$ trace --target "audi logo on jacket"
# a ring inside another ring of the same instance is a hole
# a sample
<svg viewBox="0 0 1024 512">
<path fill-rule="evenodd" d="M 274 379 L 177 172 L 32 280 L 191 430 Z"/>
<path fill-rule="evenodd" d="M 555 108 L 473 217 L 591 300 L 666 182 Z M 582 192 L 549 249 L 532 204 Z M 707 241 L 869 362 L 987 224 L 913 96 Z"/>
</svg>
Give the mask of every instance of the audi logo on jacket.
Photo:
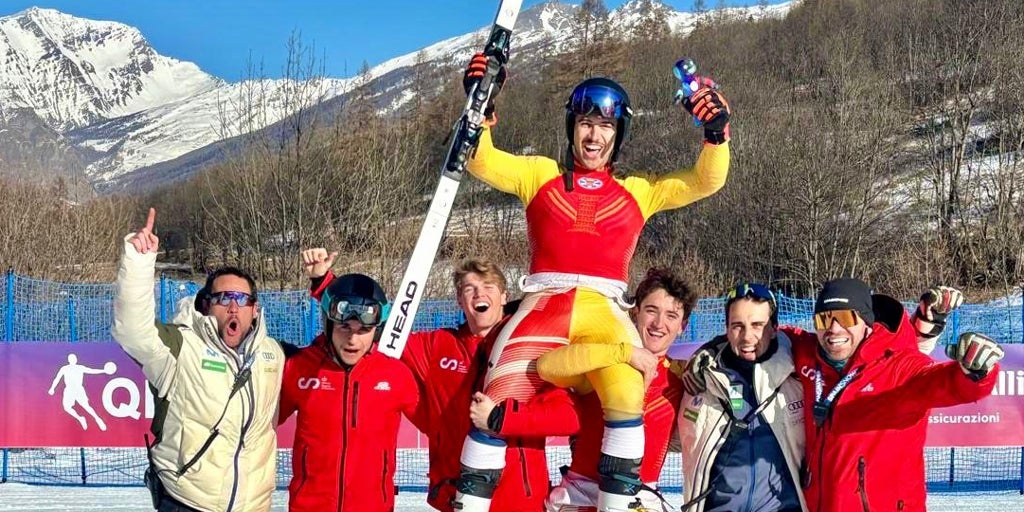
<svg viewBox="0 0 1024 512">
<path fill-rule="evenodd" d="M 292 459 L 293 477 L 289 486 L 289 511 L 335 511 L 358 510 L 362 512 L 391 511 L 394 507 L 394 479 L 398 430 L 402 413 L 411 418 L 418 403 L 418 390 L 410 372 L 404 364 L 377 352 L 374 348 L 349 369 L 339 365 L 332 355 L 322 334 L 311 345 L 299 351 L 286 361 L 282 389 L 279 421 L 283 422 L 293 413 L 298 412 Z"/>
</svg>

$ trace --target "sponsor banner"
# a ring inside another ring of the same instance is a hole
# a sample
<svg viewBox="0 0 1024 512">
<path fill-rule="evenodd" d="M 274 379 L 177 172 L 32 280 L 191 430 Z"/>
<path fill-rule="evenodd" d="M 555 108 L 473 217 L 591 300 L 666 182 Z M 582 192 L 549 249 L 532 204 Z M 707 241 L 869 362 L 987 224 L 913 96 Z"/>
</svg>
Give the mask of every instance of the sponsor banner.
<svg viewBox="0 0 1024 512">
<path fill-rule="evenodd" d="M 114 343 L 17 342 L 0 344 L 0 447 L 141 447 L 154 413 L 153 397 L 139 367 Z M 1024 345 L 1008 345 L 993 395 L 977 403 L 932 410 L 929 417 L 928 445 L 945 447 L 992 446 L 1024 446 L 1024 372 Z M 403 418 L 398 441 L 399 448 L 425 448 L 428 440 Z M 279 427 L 279 447 L 290 447 L 294 437 L 294 418 Z M 671 355 L 677 358 L 686 358 L 700 345 L 681 344 L 672 348 Z M 565 437 L 548 440 L 550 445 L 565 445 Z M 935 360 L 946 361 L 946 357 L 936 349 Z"/>
<path fill-rule="evenodd" d="M 154 398 L 139 366 L 115 343 L 16 342 L 0 344 L 0 419 L 0 447 L 142 447 L 154 414 Z M 399 434 L 399 448 L 427 447 L 427 440 L 404 418 Z M 291 447 L 294 438 L 295 422 L 293 417 L 279 428 L 278 445 L 284 448 Z"/>
<path fill-rule="evenodd" d="M 1024 398 L 1024 344 L 1004 344 L 1005 356 L 1000 365 L 1000 369 L 996 384 L 990 396 L 978 402 L 943 408 L 932 409 L 929 415 L 926 445 L 934 447 L 961 447 L 1024 446 Z M 679 344 L 672 347 L 668 356 L 678 359 L 687 359 L 701 344 Z M 940 345 L 931 355 L 938 362 L 949 362 Z"/>
</svg>

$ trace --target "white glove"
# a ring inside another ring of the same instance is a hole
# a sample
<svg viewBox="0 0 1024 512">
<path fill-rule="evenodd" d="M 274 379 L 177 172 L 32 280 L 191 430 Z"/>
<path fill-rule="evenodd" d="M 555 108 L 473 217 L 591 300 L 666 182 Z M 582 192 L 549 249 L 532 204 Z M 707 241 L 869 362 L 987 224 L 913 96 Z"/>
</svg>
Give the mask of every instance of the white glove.
<svg viewBox="0 0 1024 512">
<path fill-rule="evenodd" d="M 978 381 L 986 377 L 993 368 L 1004 356 L 1004 352 L 998 343 L 983 334 L 967 332 L 960 336 L 957 344 L 946 346 L 946 353 L 949 358 L 957 361 L 960 365 L 962 371 L 974 381 Z"/>
</svg>

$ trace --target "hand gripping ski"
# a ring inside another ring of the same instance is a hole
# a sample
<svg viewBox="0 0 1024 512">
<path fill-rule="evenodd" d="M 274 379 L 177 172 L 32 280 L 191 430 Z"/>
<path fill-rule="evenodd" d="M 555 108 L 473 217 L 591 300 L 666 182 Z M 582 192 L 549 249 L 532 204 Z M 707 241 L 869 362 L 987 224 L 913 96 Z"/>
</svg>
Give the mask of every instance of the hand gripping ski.
<svg viewBox="0 0 1024 512">
<path fill-rule="evenodd" d="M 495 80 L 501 67 L 508 61 L 511 34 L 523 0 L 502 0 L 484 51 L 489 58 L 487 71 L 480 81 L 469 94 L 462 114 L 453 127 L 450 137 L 451 143 L 441 170 L 441 176 L 389 316 L 384 326 L 378 350 L 394 358 L 400 358 L 412 328 L 415 314 L 422 299 L 428 277 L 447 224 L 460 182 L 465 173 L 467 162 L 471 153 L 477 146 L 484 122 L 484 112 L 491 98 L 496 92 Z"/>
</svg>

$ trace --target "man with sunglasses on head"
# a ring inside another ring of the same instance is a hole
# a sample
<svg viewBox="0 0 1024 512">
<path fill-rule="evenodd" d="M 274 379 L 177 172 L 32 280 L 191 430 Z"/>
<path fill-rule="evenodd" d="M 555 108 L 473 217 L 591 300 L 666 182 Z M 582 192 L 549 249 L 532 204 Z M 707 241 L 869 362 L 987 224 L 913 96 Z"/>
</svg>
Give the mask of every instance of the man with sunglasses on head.
<svg viewBox="0 0 1024 512">
<path fill-rule="evenodd" d="M 158 323 L 154 317 L 154 269 L 160 240 L 154 233 L 155 209 L 150 209 L 146 225 L 125 238 L 125 252 L 119 267 L 115 289 L 113 337 L 142 368 L 156 399 L 156 410 L 151 429 L 156 441 L 149 445 L 149 464 L 144 481 L 150 490 L 154 507 L 161 512 L 216 511 L 269 511 L 276 474 L 276 414 L 285 357 L 277 341 L 269 337 L 258 303 L 256 285 L 251 275 L 234 267 L 223 267 L 211 273 L 195 299 L 180 301 L 178 312 L 170 324 Z"/>
<path fill-rule="evenodd" d="M 743 282 L 728 291 L 725 304 L 726 334 L 716 337 L 698 350 L 706 360 L 703 369 L 704 391 L 683 396 L 678 421 L 679 435 L 683 453 L 684 511 L 705 512 L 757 511 L 762 512 L 798 512 L 807 510 L 798 483 L 805 442 L 803 389 L 794 371 L 792 342 L 787 334 L 778 330 L 778 306 L 774 295 L 765 285 Z"/>
<path fill-rule="evenodd" d="M 794 364 L 803 381 L 807 443 L 803 484 L 807 504 L 813 512 L 895 509 L 909 512 L 926 510 L 924 447 L 930 409 L 973 402 L 988 396 L 993 389 L 1003 351 L 996 342 L 978 333 L 965 333 L 946 351 L 952 361 L 938 364 L 920 351 L 918 331 L 926 324 L 920 320 L 910 321 L 901 303 L 890 297 L 872 293 L 868 285 L 858 279 L 838 279 L 825 283 L 817 298 L 814 308 L 816 335 L 805 335 L 794 343 Z"/>
<path fill-rule="evenodd" d="M 456 302 L 466 321 L 458 327 L 412 332 L 400 359 L 411 371 L 420 391 L 420 403 L 411 422 L 429 439 L 429 484 L 427 500 L 432 507 L 443 512 L 452 512 L 456 481 L 461 468 L 459 456 L 463 441 L 471 426 L 468 409 L 478 406 L 482 396 L 476 393 L 486 368 L 490 345 L 506 313 L 504 309 L 508 302 L 506 277 L 497 265 L 485 259 L 467 259 L 452 270 L 451 283 L 456 293 Z M 567 391 L 550 386 L 531 402 L 521 403 L 510 399 L 500 404 L 489 403 L 491 407 L 499 410 L 493 427 L 506 435 L 514 449 L 506 451 L 506 465 L 519 469 L 502 479 L 495 491 L 494 512 L 540 510 L 550 484 L 545 451 L 546 436 L 564 436 L 573 433 L 578 426 L 574 405 Z M 302 250 L 301 257 L 311 284 L 311 296 L 318 299 L 336 278 L 330 270 L 337 255 L 322 248 Z"/>
<path fill-rule="evenodd" d="M 493 147 L 493 106 L 488 107 L 489 122 L 468 165 L 469 172 L 495 189 L 516 195 L 525 206 L 528 238 L 532 249 L 529 274 L 520 285 L 526 294 L 518 311 L 500 332 L 492 352 L 484 392 L 497 403 L 509 398 L 527 402 L 543 384 L 532 361 L 549 350 L 572 343 L 625 344 L 641 347 L 641 341 L 627 313 L 631 305 L 623 298 L 628 287 L 630 261 L 645 221 L 659 211 L 679 208 L 715 193 L 724 185 L 729 166 L 729 107 L 722 95 L 711 87 L 701 88 L 683 102 L 686 109 L 704 124 L 705 142 L 695 166 L 660 175 L 620 176 L 613 165 L 628 134 L 632 111 L 627 92 L 616 82 L 607 78 L 590 78 L 575 86 L 565 107 L 566 148 L 564 162 L 537 156 L 516 156 Z M 627 510 L 640 488 L 639 470 L 644 451 L 643 407 L 644 376 L 624 362 L 577 376 L 578 386 L 593 388 L 602 401 L 605 424 L 599 467 L 600 489 L 598 508 L 601 512 Z M 494 490 L 504 468 L 506 442 L 501 438 L 473 429 L 465 441 L 457 501 L 464 512 L 488 511 Z M 463 77 L 467 92 L 479 80 L 487 66 L 487 56 L 475 55 Z M 496 82 L 503 82 L 503 68 Z"/>
<path fill-rule="evenodd" d="M 926 292 L 912 319 L 908 317 L 901 303 L 890 297 L 873 293 L 861 280 L 845 278 L 826 282 L 817 297 L 814 316 L 816 335 L 791 327 L 781 328 L 792 341 L 794 365 L 803 389 L 806 448 L 800 477 L 808 509 L 813 512 L 883 509 L 925 511 L 924 448 L 929 409 L 977 401 L 989 394 L 994 385 L 1002 349 L 993 340 L 976 333 L 965 333 L 946 350 L 952 361 L 940 365 L 922 352 L 930 352 L 947 316 L 963 300 L 958 291 L 943 286 Z M 707 356 L 699 349 L 688 365 L 684 379 L 689 386 L 703 387 Z"/>
<path fill-rule="evenodd" d="M 311 344 L 288 358 L 285 368 L 280 407 L 280 422 L 297 413 L 292 459 L 293 475 L 289 488 L 289 511 L 328 511 L 388 512 L 394 509 L 397 438 L 402 415 L 412 419 L 419 401 L 419 391 L 408 368 L 400 362 L 375 351 L 375 345 L 389 308 L 388 299 L 376 280 L 361 274 L 347 274 L 332 280 L 323 292 L 321 303 L 324 331 Z"/>
</svg>

